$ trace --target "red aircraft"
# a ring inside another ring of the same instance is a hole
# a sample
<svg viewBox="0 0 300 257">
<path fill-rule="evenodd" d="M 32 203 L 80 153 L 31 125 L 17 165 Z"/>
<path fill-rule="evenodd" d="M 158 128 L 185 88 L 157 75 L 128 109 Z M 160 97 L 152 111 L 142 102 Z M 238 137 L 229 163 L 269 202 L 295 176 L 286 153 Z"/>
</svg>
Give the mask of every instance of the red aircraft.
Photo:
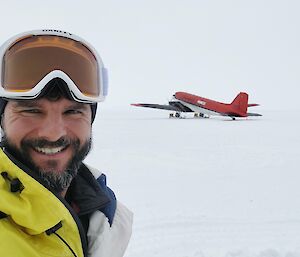
<svg viewBox="0 0 300 257">
<path fill-rule="evenodd" d="M 141 107 L 146 107 L 151 108 L 168 110 L 175 111 L 175 114 L 171 112 L 170 117 L 180 118 L 182 112 L 190 112 L 194 113 L 194 117 L 202 117 L 207 118 L 211 115 L 217 115 L 226 116 L 232 118 L 234 121 L 236 117 L 261 116 L 263 115 L 256 113 L 248 113 L 247 111 L 248 107 L 258 106 L 258 104 L 248 104 L 248 93 L 240 92 L 233 101 L 229 104 L 219 102 L 184 92 L 176 92 L 173 96 L 173 98 L 168 105 L 153 104 L 139 103 L 130 105 Z"/>
</svg>

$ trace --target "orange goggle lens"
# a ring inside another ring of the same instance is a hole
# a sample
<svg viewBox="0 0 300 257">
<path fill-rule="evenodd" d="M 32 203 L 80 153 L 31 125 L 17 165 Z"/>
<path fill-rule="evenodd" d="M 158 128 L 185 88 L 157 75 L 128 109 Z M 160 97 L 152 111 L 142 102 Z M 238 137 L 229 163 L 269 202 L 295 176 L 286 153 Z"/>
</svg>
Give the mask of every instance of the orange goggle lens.
<svg viewBox="0 0 300 257">
<path fill-rule="evenodd" d="M 79 42 L 72 39 L 58 36 L 44 35 L 37 35 L 23 38 L 11 45 L 4 55 L 2 66 L 2 85 L 5 90 L 19 92 L 25 92 L 31 90 L 41 79 L 54 70 L 58 70 L 62 71 L 70 77 L 80 91 L 86 96 L 97 97 L 100 95 L 100 76 L 98 64 L 95 56 L 86 46 Z"/>
</svg>

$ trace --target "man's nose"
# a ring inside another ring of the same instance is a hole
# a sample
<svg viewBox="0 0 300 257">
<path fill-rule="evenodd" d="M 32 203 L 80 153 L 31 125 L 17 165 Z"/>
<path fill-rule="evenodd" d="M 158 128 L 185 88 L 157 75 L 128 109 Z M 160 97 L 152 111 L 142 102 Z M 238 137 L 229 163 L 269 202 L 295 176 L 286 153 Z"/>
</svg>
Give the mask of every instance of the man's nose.
<svg viewBox="0 0 300 257">
<path fill-rule="evenodd" d="M 42 119 L 40 124 L 39 125 L 38 134 L 37 136 L 41 138 L 47 139 L 49 141 L 55 141 L 66 135 L 67 131 L 65 122 L 63 118 L 60 114 L 54 112 L 50 114 L 48 114 Z"/>
</svg>

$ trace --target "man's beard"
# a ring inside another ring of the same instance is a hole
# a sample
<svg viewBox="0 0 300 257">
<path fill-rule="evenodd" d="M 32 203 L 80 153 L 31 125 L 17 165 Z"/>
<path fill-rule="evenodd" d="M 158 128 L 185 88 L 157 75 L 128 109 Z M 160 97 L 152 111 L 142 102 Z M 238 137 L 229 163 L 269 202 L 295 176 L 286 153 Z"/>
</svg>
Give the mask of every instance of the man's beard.
<svg viewBox="0 0 300 257">
<path fill-rule="evenodd" d="M 29 168 L 40 180 L 43 184 L 45 186 L 57 193 L 60 193 L 66 190 L 70 184 L 72 180 L 77 174 L 79 168 L 85 158 L 91 149 L 92 141 L 90 137 L 80 148 L 80 143 L 79 139 L 70 139 L 66 137 L 63 137 L 53 143 L 44 139 L 34 139 L 22 140 L 21 143 L 20 150 L 8 139 L 4 133 L 1 140 L 1 143 L 7 151 L 15 157 L 19 161 Z M 47 163 L 50 168 L 46 169 L 42 169 L 38 164 L 34 162 L 29 153 L 30 149 L 37 147 L 43 148 L 44 147 L 65 147 L 63 146 L 71 147 L 73 151 L 73 155 L 67 164 L 65 169 L 63 171 L 59 171 L 55 170 L 57 163 L 55 160 L 51 160 Z"/>
</svg>

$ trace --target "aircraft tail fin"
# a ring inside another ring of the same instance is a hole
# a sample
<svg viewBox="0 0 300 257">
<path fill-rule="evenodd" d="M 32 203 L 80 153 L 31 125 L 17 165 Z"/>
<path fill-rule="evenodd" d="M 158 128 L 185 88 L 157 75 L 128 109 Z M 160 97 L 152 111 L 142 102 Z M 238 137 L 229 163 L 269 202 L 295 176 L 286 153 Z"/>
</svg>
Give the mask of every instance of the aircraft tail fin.
<svg viewBox="0 0 300 257">
<path fill-rule="evenodd" d="M 240 92 L 232 102 L 231 105 L 234 109 L 238 110 L 243 116 L 247 116 L 248 100 L 248 94 L 243 92 Z"/>
</svg>

